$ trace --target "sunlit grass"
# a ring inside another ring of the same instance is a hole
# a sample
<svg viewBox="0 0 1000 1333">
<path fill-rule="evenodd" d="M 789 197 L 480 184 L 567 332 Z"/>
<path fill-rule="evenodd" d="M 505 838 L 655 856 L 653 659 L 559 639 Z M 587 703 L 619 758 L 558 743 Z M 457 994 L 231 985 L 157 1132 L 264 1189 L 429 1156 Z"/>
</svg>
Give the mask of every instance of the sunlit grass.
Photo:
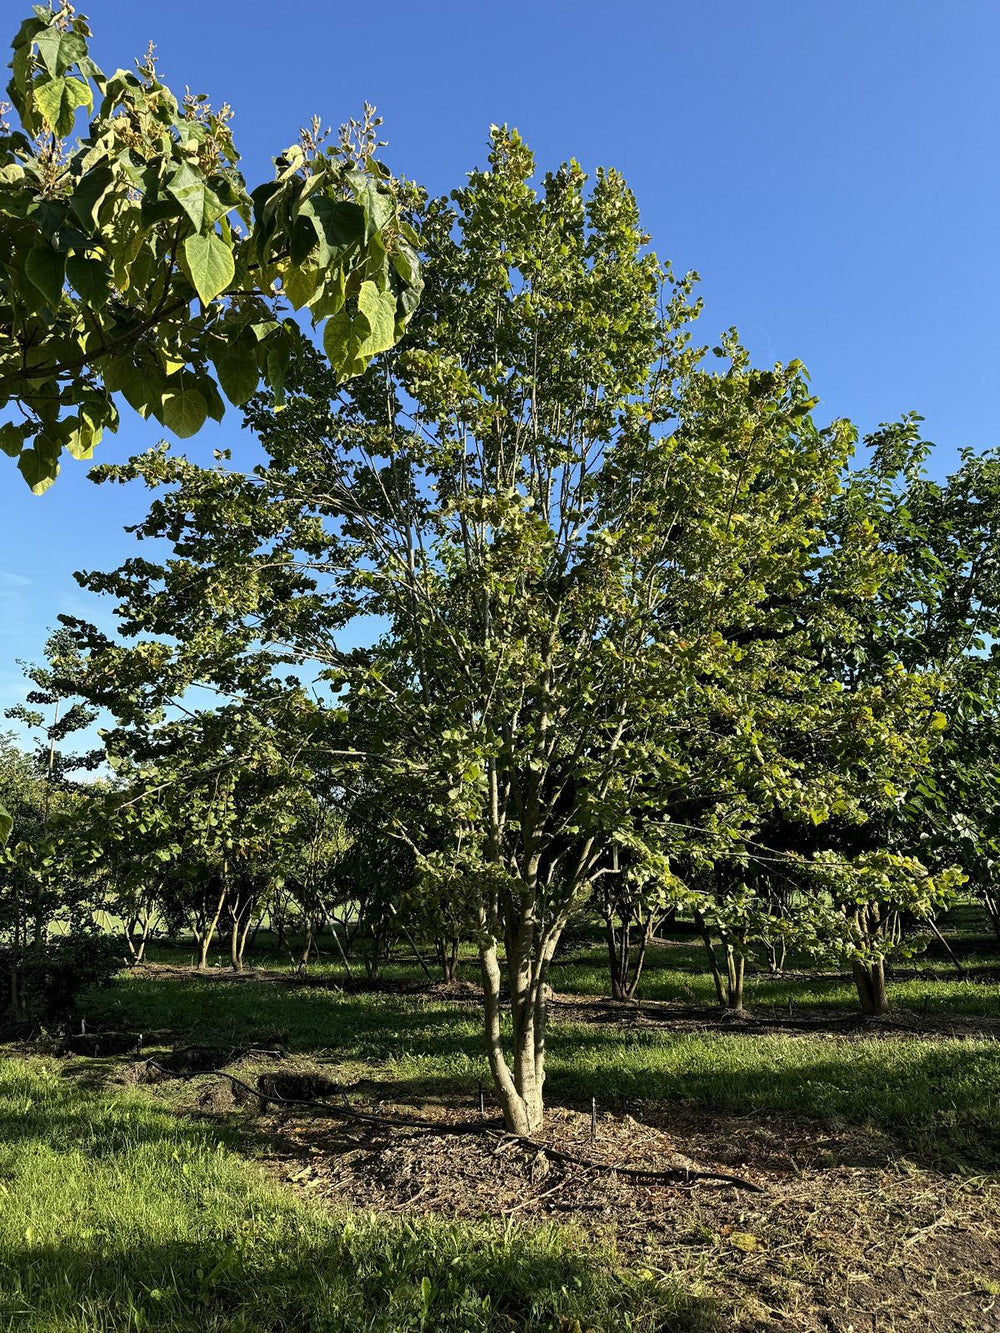
<svg viewBox="0 0 1000 1333">
<path fill-rule="evenodd" d="M 917 976 L 889 979 L 889 997 L 893 1008 L 936 1015 L 947 1014 L 992 1015 L 1000 1014 L 1000 990 L 996 983 L 959 978 L 938 959 L 931 965 L 924 960 Z M 832 1009 L 846 1014 L 858 1012 L 858 996 L 852 983 L 845 978 L 803 975 L 785 976 L 750 970 L 746 978 L 744 1004 L 750 1010 L 806 1014 L 810 1008 Z M 703 951 L 673 947 L 651 952 L 637 995 L 638 1000 L 673 1002 L 697 1006 L 711 1006 L 717 1003 L 711 976 L 703 970 Z M 599 951 L 593 949 L 553 968 L 553 983 L 560 992 L 598 997 L 608 994 L 607 963 Z"/>
<path fill-rule="evenodd" d="M 845 1015 L 858 1012 L 858 998 L 851 980 L 829 963 L 821 967 L 805 955 L 789 953 L 782 973 L 772 973 L 759 949 L 748 957 L 744 1004 L 751 1011 L 807 1014 L 810 1009 L 832 1010 Z M 892 1007 L 924 1015 L 1000 1015 L 1000 988 L 993 979 L 982 980 L 973 975 L 959 976 L 950 960 L 937 953 L 916 955 L 889 969 L 889 996 Z M 708 1008 L 718 1003 L 702 943 L 684 933 L 665 944 L 650 947 L 636 999 Z M 569 944 L 555 960 L 551 977 L 554 988 L 563 993 L 603 999 L 609 995 L 607 956 L 603 945 L 593 938 L 596 932 L 591 929 Z M 967 975 L 979 968 L 1000 968 L 1000 957 L 983 934 L 984 924 L 973 908 L 961 908 L 948 938 L 979 944 L 979 948 L 962 950 L 960 961 Z M 423 951 L 424 970 L 408 946 L 397 949 L 379 971 L 378 982 L 384 986 L 422 987 L 429 977 L 438 980 L 434 960 L 428 948 Z M 328 939 L 321 938 L 324 954 L 310 963 L 306 974 L 313 983 L 364 985 L 364 968 L 356 959 L 349 974 Z M 247 966 L 290 974 L 296 971 L 302 942 L 293 939 L 287 948 L 279 951 L 272 936 L 262 933 Z M 150 961 L 187 965 L 194 957 L 187 949 L 153 944 L 147 953 Z M 481 975 L 473 946 L 465 943 L 460 956 L 458 979 L 478 983 Z M 228 956 L 215 951 L 210 957 L 213 969 L 228 970 Z"/>
</svg>

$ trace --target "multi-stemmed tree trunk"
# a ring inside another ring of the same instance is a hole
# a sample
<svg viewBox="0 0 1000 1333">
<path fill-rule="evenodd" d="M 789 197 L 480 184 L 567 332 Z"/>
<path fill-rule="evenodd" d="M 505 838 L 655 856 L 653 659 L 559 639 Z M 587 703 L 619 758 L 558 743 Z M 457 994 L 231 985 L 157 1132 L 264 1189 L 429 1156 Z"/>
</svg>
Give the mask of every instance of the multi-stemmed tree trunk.
<svg viewBox="0 0 1000 1333">
<path fill-rule="evenodd" d="M 604 915 L 605 935 L 608 954 L 610 987 L 612 998 L 623 1002 L 633 1000 L 637 993 L 650 943 L 663 917 L 650 907 L 639 912 L 638 919 L 628 912 L 623 912 L 617 922 L 613 910 L 606 910 Z"/>
<path fill-rule="evenodd" d="M 460 936 L 456 935 L 449 936 L 439 935 L 435 941 L 438 960 L 441 970 L 443 982 L 447 985 L 452 985 L 457 979 Z"/>
<path fill-rule="evenodd" d="M 996 939 L 997 945 L 1000 946 L 1000 895 L 990 886 L 984 886 L 980 891 L 980 897 L 985 909 Z"/>
<path fill-rule="evenodd" d="M 880 904 L 874 901 L 858 907 L 852 916 L 861 940 L 866 944 L 865 950 L 850 958 L 851 972 L 863 1014 L 868 1017 L 879 1017 L 888 1010 L 884 948 L 893 942 L 893 934 L 899 930 L 898 913 L 886 912 Z"/>
<path fill-rule="evenodd" d="M 719 943 L 724 955 L 721 964 L 716 949 L 716 944 L 712 931 L 701 913 L 695 913 L 695 922 L 704 945 L 718 1003 L 722 1008 L 740 1014 L 743 1008 L 745 973 L 745 952 L 748 935 L 746 930 L 739 930 L 732 934 L 722 932 Z"/>
<path fill-rule="evenodd" d="M 854 959 L 851 964 L 852 976 L 857 992 L 862 1012 L 869 1017 L 882 1016 L 888 1008 L 885 968 L 883 959 L 867 962 Z"/>
<path fill-rule="evenodd" d="M 126 944 L 132 963 L 137 965 L 143 962 L 146 948 L 152 930 L 159 917 L 158 908 L 151 907 L 137 910 L 125 923 L 123 932 Z"/>
<path fill-rule="evenodd" d="M 619 848 L 615 846 L 611 848 L 610 863 L 603 881 L 603 892 L 599 895 L 608 955 L 610 988 L 613 1000 L 631 1001 L 637 992 L 650 942 L 656 930 L 676 909 L 665 910 L 662 904 L 650 905 L 633 887 L 624 873 Z"/>
<path fill-rule="evenodd" d="M 198 949 L 198 971 L 207 971 L 209 951 L 224 910 L 228 891 L 226 876 L 222 874 L 217 877 L 213 887 L 204 889 L 192 917 L 192 930 Z"/>
<path fill-rule="evenodd" d="M 525 1136 L 534 1133 L 543 1122 L 548 996 L 548 972 L 559 934 L 541 935 L 530 909 L 520 911 L 508 927 L 505 966 L 502 972 L 497 945 L 484 917 L 481 922 L 480 962 L 483 981 L 487 1054 L 506 1129 Z M 508 1052 L 501 1025 L 501 1000 L 505 970 L 509 993 L 511 1024 Z"/>
<path fill-rule="evenodd" d="M 233 876 L 226 899 L 230 928 L 230 955 L 232 969 L 237 972 L 244 971 L 244 958 L 247 942 L 253 922 L 253 916 L 258 900 L 258 892 L 251 876 Z"/>
</svg>

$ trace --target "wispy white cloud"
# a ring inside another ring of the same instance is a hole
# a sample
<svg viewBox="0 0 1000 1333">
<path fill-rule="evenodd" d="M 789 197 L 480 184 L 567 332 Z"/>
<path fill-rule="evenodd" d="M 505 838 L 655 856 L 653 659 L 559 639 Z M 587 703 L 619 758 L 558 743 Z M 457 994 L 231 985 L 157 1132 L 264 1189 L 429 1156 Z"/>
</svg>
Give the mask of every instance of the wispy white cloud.
<svg viewBox="0 0 1000 1333">
<path fill-rule="evenodd" d="M 8 571 L 0 570 L 0 591 L 5 589 L 12 590 L 31 586 L 32 581 L 30 578 Z"/>
</svg>

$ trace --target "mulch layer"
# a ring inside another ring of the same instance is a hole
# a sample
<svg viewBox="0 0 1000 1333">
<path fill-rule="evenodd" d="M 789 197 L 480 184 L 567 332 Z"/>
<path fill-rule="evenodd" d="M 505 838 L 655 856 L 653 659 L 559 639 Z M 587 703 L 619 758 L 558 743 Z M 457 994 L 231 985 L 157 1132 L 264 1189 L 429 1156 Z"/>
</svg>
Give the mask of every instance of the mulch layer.
<svg viewBox="0 0 1000 1333">
<path fill-rule="evenodd" d="M 537 1151 L 497 1138 L 389 1130 L 274 1114 L 263 1118 L 270 1143 L 261 1156 L 267 1169 L 295 1189 L 340 1206 L 358 1202 L 387 1213 L 570 1222 L 596 1240 L 613 1244 L 622 1262 L 681 1279 L 720 1301 L 720 1326 L 737 1330 L 854 1331 L 1000 1329 L 1000 1186 L 985 1180 L 949 1176 L 893 1159 L 890 1146 L 857 1134 L 820 1132 L 814 1125 L 699 1115 L 600 1116 L 595 1143 L 589 1113 L 553 1107 Z M 680 1166 L 731 1171 L 766 1187 L 760 1196 L 708 1181 L 689 1186 L 642 1183 L 610 1172 L 562 1164 L 544 1153 L 546 1143 L 593 1159 L 655 1169 Z"/>
</svg>

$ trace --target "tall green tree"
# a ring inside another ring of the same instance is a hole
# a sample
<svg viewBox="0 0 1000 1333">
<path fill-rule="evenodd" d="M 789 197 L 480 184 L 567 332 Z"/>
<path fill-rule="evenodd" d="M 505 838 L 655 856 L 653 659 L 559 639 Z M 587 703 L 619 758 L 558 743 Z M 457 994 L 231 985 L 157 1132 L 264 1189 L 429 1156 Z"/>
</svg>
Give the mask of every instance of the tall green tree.
<svg viewBox="0 0 1000 1333">
<path fill-rule="evenodd" d="M 104 431 L 118 428 L 117 396 L 182 439 L 225 412 L 225 399 L 241 405 L 264 383 L 280 403 L 290 351 L 302 337 L 288 307 L 323 325 L 322 340 L 331 364 L 342 379 L 355 374 L 401 335 L 416 303 L 421 283 L 413 233 L 399 214 L 399 187 L 376 157 L 378 120 L 370 109 L 330 144 L 316 123 L 275 159 L 274 178 L 250 189 L 239 170 L 228 105 L 213 111 L 203 96 L 176 97 L 160 79 L 151 53 L 132 70 L 105 75 L 90 56 L 88 22 L 65 0 L 55 8 L 37 4 L 15 35 L 8 93 L 21 127 L 0 126 L 0 407 L 16 407 L 19 415 L 0 424 L 0 444 L 37 494 L 53 483 L 63 452 L 88 460 Z M 72 139 L 83 116 L 87 128 Z"/>
<path fill-rule="evenodd" d="M 74 990 L 73 975 L 83 976 L 89 944 L 94 943 L 94 959 L 101 958 L 100 970 L 115 967 L 109 952 L 93 940 L 92 912 L 97 900 L 90 827 L 76 774 L 94 767 L 99 758 L 94 752 L 74 753 L 66 743 L 93 720 L 93 710 L 78 699 L 73 683 L 81 661 L 72 634 L 60 629 L 47 640 L 45 664 L 24 667 L 28 683 L 25 703 L 8 708 L 7 715 L 33 732 L 33 754 L 25 755 L 8 745 L 0 767 L 0 798 L 11 812 L 15 835 L 0 847 L 0 967 L 7 975 L 5 1004 L 16 1020 L 54 1005 L 60 1008 Z M 86 937 L 76 954 L 52 943 L 51 932 L 56 924 L 77 927 Z M 65 968 L 57 961 L 65 954 Z"/>
<path fill-rule="evenodd" d="M 852 632 L 852 603 L 867 604 L 884 578 L 881 554 L 862 528 L 845 552 L 831 553 L 826 524 L 855 435 L 845 421 L 819 429 L 801 365 L 756 370 L 731 334 L 710 361 L 692 344 L 693 278 L 677 278 L 649 252 L 633 197 L 616 172 L 600 172 L 591 186 L 573 162 L 533 184 L 534 159 L 515 132 L 494 130 L 488 160 L 450 199 L 430 201 L 420 214 L 427 287 L 404 344 L 345 387 L 313 356 L 293 363 L 283 412 L 257 398 L 247 412 L 270 461 L 250 475 L 198 468 L 159 449 L 98 476 L 166 486 L 137 535 L 171 542 L 165 563 L 138 559 L 82 582 L 117 599 L 124 644 L 82 629 L 110 695 L 136 663 L 143 683 L 120 706 L 122 719 L 199 680 L 254 699 L 262 717 L 287 665 L 310 666 L 325 682 L 309 736 L 333 777 L 330 795 L 385 791 L 383 829 L 411 852 L 424 895 L 462 913 L 479 946 L 488 1057 L 508 1127 L 530 1133 L 542 1122 L 550 964 L 568 919 L 619 862 L 641 903 L 709 906 L 706 878 L 722 861 L 739 871 L 758 859 L 757 835 L 776 814 L 806 827 L 862 817 L 871 790 L 889 774 L 909 780 L 930 715 L 928 682 L 903 666 L 852 691 L 819 664 L 818 647 Z M 342 632 L 353 623 L 380 627 L 372 647 L 350 647 Z"/>
</svg>

